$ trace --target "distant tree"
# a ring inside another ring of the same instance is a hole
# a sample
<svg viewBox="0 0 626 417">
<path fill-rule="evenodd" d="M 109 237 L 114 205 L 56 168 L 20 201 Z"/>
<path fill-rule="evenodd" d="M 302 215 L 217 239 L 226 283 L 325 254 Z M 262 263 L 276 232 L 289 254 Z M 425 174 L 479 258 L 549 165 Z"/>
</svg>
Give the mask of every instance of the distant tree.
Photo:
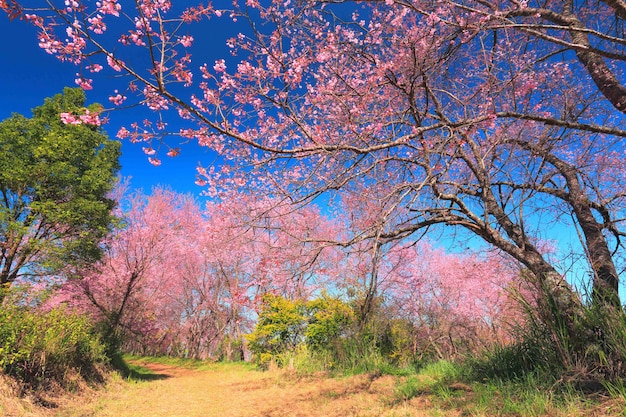
<svg viewBox="0 0 626 417">
<path fill-rule="evenodd" d="M 97 104 L 85 109 L 85 96 L 82 90 L 66 88 L 63 93 L 45 100 L 43 105 L 34 109 L 32 119 L 15 114 L 0 124 L 0 284 L 6 288 L 19 278 L 53 273 L 63 267 L 93 262 L 101 255 L 100 241 L 108 234 L 114 219 L 112 212 L 114 201 L 107 197 L 113 186 L 119 166 L 119 143 L 108 139 L 99 127 L 99 119 L 96 115 Z M 70 116 L 80 119 L 81 123 L 65 123 L 62 119 Z"/>
</svg>

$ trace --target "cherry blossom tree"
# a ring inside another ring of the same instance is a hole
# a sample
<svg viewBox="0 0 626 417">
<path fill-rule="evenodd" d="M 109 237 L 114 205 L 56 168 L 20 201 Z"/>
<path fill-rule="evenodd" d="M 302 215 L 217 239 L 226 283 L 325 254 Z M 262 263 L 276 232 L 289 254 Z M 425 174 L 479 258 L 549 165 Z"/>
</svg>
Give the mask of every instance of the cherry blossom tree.
<svg viewBox="0 0 626 417">
<path fill-rule="evenodd" d="M 163 318 L 180 317 L 175 300 L 181 291 L 183 271 L 179 266 L 179 258 L 188 249 L 200 218 L 200 211 L 191 199 L 166 190 L 155 190 L 153 195 L 147 196 L 137 193 L 120 201 L 120 207 L 126 207 L 127 211 L 118 213 L 123 219 L 123 225 L 109 236 L 105 249 L 105 255 L 101 261 L 85 270 L 80 279 L 70 279 L 53 299 L 54 303 L 68 302 L 74 307 L 83 309 L 91 313 L 107 326 L 107 337 L 128 338 L 133 335 L 148 335 L 154 338 L 163 337 L 163 329 L 158 326 Z"/>
<path fill-rule="evenodd" d="M 234 357 L 236 345 L 241 343 L 243 334 L 251 331 L 253 322 L 261 305 L 262 296 L 269 293 L 295 299 L 306 299 L 335 279 L 337 251 L 328 242 L 334 238 L 334 222 L 322 216 L 315 207 L 308 207 L 295 211 L 290 207 L 271 201 L 261 201 L 251 196 L 239 195 L 231 200 L 207 204 L 201 225 L 202 233 L 195 232 L 194 239 L 199 249 L 190 257 L 189 250 L 179 260 L 190 267 L 184 286 L 184 297 L 181 301 L 185 309 L 184 316 L 188 322 L 190 336 L 212 330 L 211 345 L 196 345 L 186 342 L 190 349 L 204 349 L 197 357 L 213 356 L 218 351 L 228 359 Z M 188 341 L 203 339 L 189 336 Z"/>
<path fill-rule="evenodd" d="M 452 254 L 435 248 L 426 242 L 422 242 L 418 245 L 394 247 L 387 256 L 384 279 L 380 281 L 380 290 L 390 311 L 397 317 L 412 323 L 414 330 L 413 336 L 415 349 L 419 346 L 424 352 L 434 349 L 440 358 L 455 356 L 460 352 L 479 351 L 495 344 L 502 346 L 511 343 L 514 330 L 525 325 L 520 301 L 534 303 L 533 293 L 523 281 L 518 266 L 496 253 L 483 253 Z"/>
<path fill-rule="evenodd" d="M 371 219 L 351 241 L 375 239 L 375 245 L 415 237 L 439 224 L 479 237 L 523 264 L 558 303 L 560 313 L 571 325 L 580 303 L 556 265 L 537 248 L 537 242 L 549 237 L 546 225 L 562 224 L 577 232 L 592 275 L 594 301 L 619 306 L 616 255 L 622 250 L 624 193 L 623 116 L 626 101 L 623 82 L 624 39 L 619 22 L 625 15 L 621 1 L 472 1 L 388 0 L 384 2 L 237 2 L 225 7 L 208 5 L 180 8 L 166 0 L 136 2 L 132 7 L 110 0 L 95 3 L 51 0 L 31 8 L 13 0 L 2 0 L 0 7 L 12 17 L 25 19 L 39 28 L 39 44 L 45 51 L 78 66 L 77 83 L 90 90 L 101 74 L 124 75 L 109 99 L 114 107 L 136 101 L 155 111 L 155 122 L 122 127 L 117 135 L 143 144 L 153 165 L 161 163 L 155 149 L 166 147 L 170 157 L 180 152 L 169 134 L 177 133 L 185 140 L 194 140 L 220 155 L 216 163 L 199 169 L 198 180 L 216 198 L 226 189 L 250 190 L 302 204 L 329 193 L 351 201 L 353 207 L 368 207 Z M 201 37 L 199 28 L 232 28 L 231 57 L 202 57 L 204 48 L 193 48 Z M 188 125 L 177 132 L 167 132 L 167 121 L 176 116 Z"/>
</svg>

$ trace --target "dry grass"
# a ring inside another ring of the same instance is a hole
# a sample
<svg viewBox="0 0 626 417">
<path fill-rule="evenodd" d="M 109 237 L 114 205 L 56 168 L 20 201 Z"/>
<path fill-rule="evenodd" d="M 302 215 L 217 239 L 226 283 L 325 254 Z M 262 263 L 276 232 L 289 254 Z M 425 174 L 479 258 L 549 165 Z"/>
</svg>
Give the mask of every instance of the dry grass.
<svg viewBox="0 0 626 417">
<path fill-rule="evenodd" d="M 253 416 L 292 417 L 326 416 L 331 417 L 362 416 L 430 416 L 428 401 L 421 404 L 406 403 L 395 406 L 389 406 L 395 385 L 395 379 L 391 377 L 371 378 L 365 375 L 336 379 L 321 375 L 302 377 L 282 371 L 259 372 L 240 365 L 216 365 L 199 369 L 187 369 L 162 364 L 140 363 L 161 378 L 146 382 L 132 382 L 120 381 L 110 385 L 107 391 L 98 399 L 88 404 L 71 404 L 58 416 L 77 417 L 99 416 L 106 417 L 161 417 L 209 417 L 213 416 L 234 417 Z"/>
<path fill-rule="evenodd" d="M 36 415 L 31 412 L 37 408 L 29 398 L 19 398 L 20 391 L 14 382 L 0 373 L 0 415 L 10 417 L 28 417 Z"/>
<path fill-rule="evenodd" d="M 60 387 L 51 387 L 47 390 L 31 391 L 22 387 L 12 379 L 0 373 L 0 416 L 5 417 L 47 417 L 64 416 L 67 414 L 65 410 L 69 407 L 74 407 L 75 404 L 81 404 L 90 403 L 96 400 L 101 393 L 104 385 L 92 386 L 87 385 L 83 380 L 77 377 L 72 380 L 70 385 L 74 388 L 75 393 L 69 392 Z"/>
<path fill-rule="evenodd" d="M 317 417 L 380 416 L 384 417 L 483 416 L 504 415 L 490 407 L 482 411 L 477 406 L 479 400 L 477 392 L 473 392 L 472 387 L 460 384 L 451 384 L 448 388 L 455 393 L 448 401 L 436 395 L 425 393 L 406 401 L 398 400 L 397 390 L 399 378 L 390 376 L 377 377 L 362 375 L 340 378 L 329 378 L 322 374 L 302 377 L 285 371 L 258 372 L 243 364 L 218 364 L 196 367 L 165 364 L 136 360 L 131 363 L 149 369 L 144 381 L 125 380 L 118 376 L 109 379 L 106 389 L 96 390 L 83 386 L 79 395 L 33 399 L 17 399 L 15 386 L 5 379 L 0 379 L 0 415 L 10 417 L 219 417 Z M 619 416 L 624 408 L 624 402 L 609 400 L 584 409 L 551 409 L 543 414 L 553 416 Z M 43 408 L 38 402 L 47 402 Z M 505 415 L 527 415 L 514 413 Z"/>
</svg>

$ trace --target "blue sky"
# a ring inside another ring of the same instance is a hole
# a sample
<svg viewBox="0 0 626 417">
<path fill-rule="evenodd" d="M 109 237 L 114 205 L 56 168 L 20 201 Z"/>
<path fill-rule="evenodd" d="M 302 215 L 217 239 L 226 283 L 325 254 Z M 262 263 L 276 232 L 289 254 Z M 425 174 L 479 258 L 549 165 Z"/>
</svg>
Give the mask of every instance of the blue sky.
<svg viewBox="0 0 626 417">
<path fill-rule="evenodd" d="M 44 98 L 60 93 L 65 86 L 76 87 L 74 81 L 77 70 L 73 65 L 61 62 L 38 47 L 36 30 L 23 22 L 9 20 L 4 13 L 0 13 L 0 54 L 0 120 L 4 120 L 14 112 L 30 117 L 31 109 L 43 103 Z M 203 189 L 195 184 L 196 168 L 199 162 L 209 162 L 209 155 L 201 148 L 187 145 L 182 148 L 183 152 L 174 159 L 161 154 L 162 166 L 154 167 L 148 163 L 140 145 L 122 141 L 121 175 L 132 177 L 131 186 L 149 192 L 152 187 L 158 185 L 166 185 L 180 192 L 188 192 L 198 196 Z M 129 121 L 132 115 L 128 112 L 114 112 L 110 114 L 111 122 L 104 128 L 113 139 L 119 126 Z M 87 93 L 88 102 L 108 103 L 108 89 L 97 87 Z"/>
</svg>

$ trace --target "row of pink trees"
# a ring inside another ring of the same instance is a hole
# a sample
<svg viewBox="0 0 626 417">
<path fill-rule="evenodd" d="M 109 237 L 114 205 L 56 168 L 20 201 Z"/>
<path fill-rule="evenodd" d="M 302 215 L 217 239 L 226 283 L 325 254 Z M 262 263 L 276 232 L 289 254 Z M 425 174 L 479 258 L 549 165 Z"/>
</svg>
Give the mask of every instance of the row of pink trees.
<svg viewBox="0 0 626 417">
<path fill-rule="evenodd" d="M 452 254 L 436 248 L 424 242 L 416 246 L 402 246 L 391 249 L 386 255 L 380 285 L 380 289 L 393 315 L 413 325 L 414 346 L 425 350 L 432 349 L 441 358 L 450 357 L 469 352 L 481 352 L 486 349 L 510 344 L 524 327 L 527 318 L 524 313 L 523 304 L 535 304 L 534 292 L 523 280 L 518 266 L 498 253 L 478 253 Z"/>
<path fill-rule="evenodd" d="M 122 219 L 121 226 L 108 238 L 104 259 L 82 273 L 82 277 L 69 279 L 52 298 L 51 303 L 66 303 L 90 314 L 104 325 L 108 337 L 117 339 L 128 350 L 144 353 L 182 355 L 199 358 L 220 357 L 235 359 L 242 353 L 242 335 L 251 331 L 263 294 L 270 293 L 296 300 L 307 300 L 320 296 L 322 288 L 338 296 L 351 299 L 360 307 L 358 319 L 363 326 L 380 312 L 380 305 L 363 307 L 377 299 L 396 318 L 411 324 L 416 330 L 412 335 L 415 347 L 430 343 L 444 356 L 454 354 L 455 341 L 464 340 L 476 347 L 502 340 L 508 327 L 518 316 L 509 311 L 515 304 L 512 290 L 519 274 L 504 269 L 502 259 L 449 255 L 426 244 L 392 246 L 373 258 L 371 250 L 357 251 L 352 247 L 347 250 L 332 244 L 344 237 L 346 232 L 337 221 L 330 220 L 312 207 L 294 211 L 291 207 L 240 195 L 228 202 L 212 203 L 201 209 L 191 197 L 156 188 L 151 195 L 120 193 L 118 214 Z"/>
<path fill-rule="evenodd" d="M 68 280 L 53 299 L 54 303 L 66 303 L 89 312 L 105 325 L 110 337 L 119 337 L 129 349 L 152 353 L 184 355 L 205 358 L 225 349 L 222 353 L 229 357 L 233 354 L 231 342 L 240 342 L 242 332 L 249 330 L 256 306 L 256 295 L 270 291 L 293 297 L 305 297 L 323 285 L 327 268 L 322 259 L 323 246 L 313 246 L 299 240 L 301 236 L 317 235 L 322 239 L 326 220 L 310 209 L 279 216 L 276 207 L 265 206 L 274 212 L 267 212 L 258 201 L 248 205 L 245 197 L 241 195 L 236 205 L 210 204 L 203 211 L 191 197 L 156 188 L 149 197 L 137 192 L 120 200 L 121 226 L 107 239 L 104 259 L 82 273 L 81 277 Z"/>
</svg>

